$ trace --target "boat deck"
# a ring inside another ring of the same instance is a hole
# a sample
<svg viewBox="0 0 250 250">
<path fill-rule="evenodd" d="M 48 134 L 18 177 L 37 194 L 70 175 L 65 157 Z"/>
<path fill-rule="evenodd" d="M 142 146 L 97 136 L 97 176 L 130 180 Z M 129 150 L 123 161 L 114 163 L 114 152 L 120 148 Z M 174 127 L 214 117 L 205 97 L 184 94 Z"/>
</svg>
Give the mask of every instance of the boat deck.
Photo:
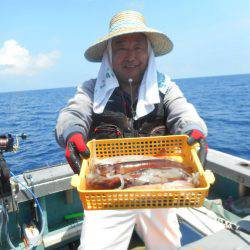
<svg viewBox="0 0 250 250">
<path fill-rule="evenodd" d="M 24 184 L 30 188 L 38 199 L 44 210 L 46 219 L 45 232 L 43 238 L 43 248 L 38 249 L 64 249 L 61 247 L 67 245 L 68 249 L 76 249 L 80 237 L 82 218 L 78 213 L 82 211 L 82 205 L 76 190 L 72 189 L 70 182 L 73 172 L 67 164 L 63 164 L 55 166 L 47 167 L 24 172 L 23 174 L 17 176 L 18 181 Z M 210 197 L 218 197 L 225 201 L 229 195 L 236 199 L 249 193 L 250 183 L 250 162 L 243 159 L 209 149 L 207 168 L 212 170 L 216 174 L 217 182 L 211 188 L 212 195 Z M 194 209 L 181 208 L 177 210 L 180 218 L 180 226 L 183 236 L 182 241 L 183 249 L 189 249 L 184 246 L 192 243 L 195 249 L 199 249 L 197 244 L 202 244 L 200 249 L 207 249 L 203 243 L 209 244 L 208 238 L 215 242 L 215 244 L 222 242 L 221 238 L 228 242 L 231 237 L 232 241 L 241 244 L 241 240 L 248 245 L 250 239 L 241 233 L 238 236 L 229 234 L 220 223 L 210 220 L 209 217 Z M 34 206 L 33 199 L 29 192 L 21 186 L 12 178 L 11 178 L 13 195 L 4 199 L 5 204 L 7 204 L 9 215 L 10 215 L 9 228 L 10 235 L 13 241 L 22 248 L 24 244 L 20 242 L 20 231 L 17 226 L 27 223 L 37 217 L 37 210 Z M 219 213 L 234 222 L 240 221 L 240 217 L 236 216 L 219 206 L 213 204 L 205 204 L 207 208 L 199 208 L 204 212 L 208 212 L 212 210 Z M 135 234 L 131 240 L 130 249 L 141 249 L 137 247 L 143 247 L 143 243 Z M 1 249 L 10 249 L 2 244 Z M 224 249 L 219 247 L 214 246 L 214 249 Z M 248 216 L 245 221 L 250 224 Z"/>
</svg>

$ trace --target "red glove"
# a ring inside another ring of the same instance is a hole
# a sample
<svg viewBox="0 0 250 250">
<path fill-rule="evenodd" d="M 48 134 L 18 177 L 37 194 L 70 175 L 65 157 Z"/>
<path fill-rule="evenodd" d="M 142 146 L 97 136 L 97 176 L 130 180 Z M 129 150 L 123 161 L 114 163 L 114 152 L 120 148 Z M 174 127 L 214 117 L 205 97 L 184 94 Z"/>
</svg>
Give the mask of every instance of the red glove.
<svg viewBox="0 0 250 250">
<path fill-rule="evenodd" d="M 206 163 L 206 159 L 208 150 L 208 144 L 207 144 L 205 135 L 200 131 L 196 129 L 194 129 L 188 132 L 189 137 L 188 140 L 188 142 L 189 145 L 194 145 L 192 144 L 199 143 L 200 145 L 200 149 L 198 153 L 198 155 L 202 165 L 205 167 Z"/>
<path fill-rule="evenodd" d="M 192 145 L 198 142 L 200 142 L 200 140 L 205 139 L 205 138 L 204 134 L 200 131 L 196 129 L 194 129 L 190 131 L 187 134 L 189 135 L 188 142 L 189 145 Z"/>
<path fill-rule="evenodd" d="M 81 163 L 81 158 L 89 158 L 90 154 L 90 152 L 85 143 L 83 137 L 81 133 L 75 133 L 71 135 L 67 141 L 66 150 L 65 156 L 74 173 L 78 174 L 80 173 Z"/>
</svg>

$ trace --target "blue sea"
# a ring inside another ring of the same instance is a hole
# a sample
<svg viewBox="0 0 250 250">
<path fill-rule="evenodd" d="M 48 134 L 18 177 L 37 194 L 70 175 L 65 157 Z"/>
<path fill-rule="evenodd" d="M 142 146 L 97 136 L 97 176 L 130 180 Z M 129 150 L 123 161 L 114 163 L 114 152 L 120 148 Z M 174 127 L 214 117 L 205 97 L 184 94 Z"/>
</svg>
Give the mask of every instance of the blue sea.
<svg viewBox="0 0 250 250">
<path fill-rule="evenodd" d="M 65 106 L 69 98 L 74 95 L 76 88 L 60 88 L 54 89 L 16 92 L 0 93 L 0 134 L 10 133 L 15 134 L 27 133 L 28 139 L 24 141 L 20 141 L 20 149 L 17 153 L 5 152 L 5 157 L 10 168 L 15 173 L 20 173 L 27 170 L 66 162 L 64 155 L 64 150 L 57 145 L 54 135 L 54 130 L 58 114 L 61 108 Z M 204 119 L 209 129 L 208 139 L 209 147 L 215 149 L 250 160 L 250 73 L 243 75 L 237 75 L 213 77 L 192 78 L 175 80 L 185 95 L 189 102 L 193 103 L 200 114 Z"/>
</svg>

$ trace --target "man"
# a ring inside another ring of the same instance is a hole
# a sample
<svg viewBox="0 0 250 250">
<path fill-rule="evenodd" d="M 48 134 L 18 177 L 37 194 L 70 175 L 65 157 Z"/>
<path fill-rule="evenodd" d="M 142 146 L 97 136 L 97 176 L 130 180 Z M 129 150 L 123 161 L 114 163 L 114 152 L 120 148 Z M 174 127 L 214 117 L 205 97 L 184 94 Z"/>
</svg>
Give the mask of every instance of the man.
<svg viewBox="0 0 250 250">
<path fill-rule="evenodd" d="M 85 142 L 93 138 L 107 138 L 130 137 L 173 134 L 189 134 L 192 141 L 198 141 L 205 138 L 207 131 L 206 126 L 192 105 L 188 103 L 179 88 L 168 77 L 156 71 L 155 56 L 163 55 L 171 51 L 173 44 L 166 35 L 156 30 L 147 27 L 144 18 L 140 13 L 133 11 L 123 11 L 114 16 L 110 23 L 110 33 L 86 50 L 85 56 L 89 61 L 102 62 L 97 79 L 90 80 L 79 86 L 76 95 L 60 113 L 57 124 L 56 131 L 57 141 L 62 147 L 66 147 L 66 157 L 75 174 L 79 171 L 77 163 L 73 157 L 72 151 L 82 157 L 89 158 L 89 152 Z M 80 249 L 90 250 L 109 249 L 127 249 L 134 227 L 145 243 L 147 249 L 175 249 L 179 247 L 181 234 L 174 209 L 136 209 L 129 210 L 85 211 L 85 215 L 82 232 Z"/>
</svg>

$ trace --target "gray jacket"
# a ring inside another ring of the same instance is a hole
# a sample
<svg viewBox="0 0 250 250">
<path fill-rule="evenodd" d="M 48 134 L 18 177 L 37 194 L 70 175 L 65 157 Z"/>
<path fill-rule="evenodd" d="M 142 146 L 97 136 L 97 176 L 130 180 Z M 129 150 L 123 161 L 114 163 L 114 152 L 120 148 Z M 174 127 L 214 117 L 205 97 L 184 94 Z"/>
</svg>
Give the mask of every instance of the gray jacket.
<svg viewBox="0 0 250 250">
<path fill-rule="evenodd" d="M 65 147 L 66 141 L 69 135 L 75 132 L 79 132 L 83 134 L 85 141 L 88 137 L 88 133 L 92 122 L 93 106 L 93 96 L 96 79 L 91 79 L 78 86 L 75 96 L 68 102 L 67 106 L 60 111 L 56 127 L 56 139 L 60 146 Z M 166 124 L 171 134 L 184 134 L 192 129 L 197 129 L 207 135 L 207 128 L 204 122 L 200 117 L 192 104 L 188 103 L 182 92 L 174 82 L 158 80 L 159 89 L 164 95 L 164 104 L 168 114 L 166 118 Z"/>
</svg>

